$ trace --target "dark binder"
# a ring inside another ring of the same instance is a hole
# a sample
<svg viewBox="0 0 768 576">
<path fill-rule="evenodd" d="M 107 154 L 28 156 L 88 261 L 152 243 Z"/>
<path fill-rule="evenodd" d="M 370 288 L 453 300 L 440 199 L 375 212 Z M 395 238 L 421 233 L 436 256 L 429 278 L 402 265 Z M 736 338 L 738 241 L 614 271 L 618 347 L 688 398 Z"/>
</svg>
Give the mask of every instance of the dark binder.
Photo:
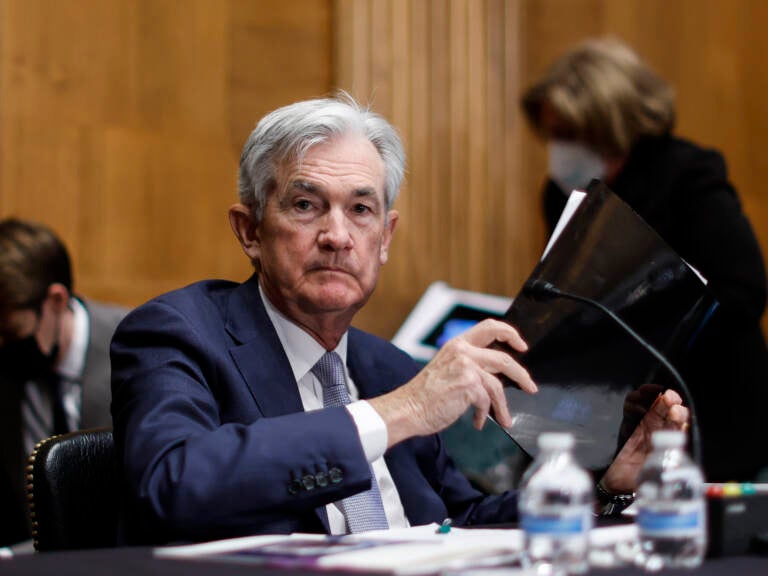
<svg viewBox="0 0 768 576">
<path fill-rule="evenodd" d="M 644 412 L 663 389 L 677 387 L 674 380 L 653 357 L 603 313 L 587 305 L 562 298 L 540 301 L 521 289 L 504 318 L 517 328 L 530 346 L 527 354 L 515 354 L 531 373 L 540 390 L 536 395 L 526 394 L 510 381 L 505 382 L 505 392 L 514 423 L 505 431 L 529 456 L 536 456 L 538 435 L 545 431 L 564 431 L 573 433 L 576 440 L 575 455 L 581 464 L 592 471 L 605 470 L 641 419 Z M 637 214 L 601 182 L 592 181 L 583 200 L 524 285 L 547 282 L 561 290 L 596 300 L 618 315 L 676 366 L 717 304 L 707 288 L 704 280 Z"/>
</svg>

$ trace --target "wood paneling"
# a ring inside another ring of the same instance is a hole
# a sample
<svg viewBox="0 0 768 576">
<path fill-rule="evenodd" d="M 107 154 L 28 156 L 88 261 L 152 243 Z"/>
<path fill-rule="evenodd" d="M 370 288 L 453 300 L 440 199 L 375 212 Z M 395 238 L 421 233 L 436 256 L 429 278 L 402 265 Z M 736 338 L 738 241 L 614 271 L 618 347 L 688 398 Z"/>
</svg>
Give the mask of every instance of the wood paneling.
<svg viewBox="0 0 768 576">
<path fill-rule="evenodd" d="M 407 182 L 396 205 L 401 215 L 389 261 L 381 276 L 380 285 L 369 306 L 361 312 L 357 322 L 387 336 L 392 335 L 429 284 L 440 279 L 460 288 L 500 294 L 513 294 L 538 257 L 543 233 L 535 195 L 523 193 L 526 171 L 520 160 L 521 118 L 516 103 L 520 87 L 518 36 L 520 12 L 518 3 L 499 0 L 415 0 L 411 1 L 341 0 L 336 3 L 336 84 L 389 118 L 402 133 L 409 159 Z"/>
<path fill-rule="evenodd" d="M 207 277 L 242 279 L 250 273 L 250 265 L 240 251 L 229 228 L 226 210 L 236 199 L 236 171 L 242 144 L 260 116 L 277 105 L 330 92 L 332 71 L 331 4 L 326 0 L 304 0 L 279 3 L 257 0 L 0 0 L 0 216 L 14 215 L 44 222 L 60 233 L 74 257 L 77 289 L 90 297 L 135 305 L 158 293 Z"/>
<path fill-rule="evenodd" d="M 235 200 L 237 163 L 242 143 L 260 116 L 279 105 L 343 88 L 388 117 L 400 130 L 407 148 L 409 165 L 406 184 L 396 207 L 402 212 L 390 260 L 382 273 L 379 289 L 355 323 L 385 337 L 391 336 L 430 283 L 440 279 L 460 288 L 513 296 L 535 262 L 545 241 L 538 192 L 545 169 L 543 149 L 524 126 L 517 104 L 521 90 L 565 48 L 584 37 L 612 33 L 627 40 L 678 89 L 679 134 L 723 150 L 747 212 L 768 255 L 768 163 L 763 161 L 762 145 L 768 136 L 768 40 L 761 27 L 768 19 L 768 3 L 761 0 L 317 0 L 0 0 L 0 216 L 12 214 L 44 221 L 59 231 L 73 253 L 79 290 L 89 296 L 134 305 L 158 293 L 206 277 L 244 278 L 250 271 L 227 226 L 226 209 Z"/>
<path fill-rule="evenodd" d="M 409 156 L 408 180 L 396 207 L 402 212 L 391 256 L 370 306 L 361 313 L 358 322 L 386 336 L 393 333 L 431 281 L 442 280 L 460 288 L 513 296 L 540 254 L 545 239 L 538 193 L 546 169 L 543 147 L 523 125 L 517 104 L 521 91 L 566 48 L 589 36 L 615 35 L 632 44 L 677 90 L 679 135 L 724 151 L 732 177 L 761 243 L 764 255 L 768 255 L 768 164 L 762 160 L 762 142 L 768 138 L 768 116 L 764 103 L 768 98 L 768 41 L 762 26 L 768 19 L 768 3 L 758 0 L 414 0 L 410 1 L 338 0 L 334 20 L 336 83 L 392 120 L 402 133 Z"/>
</svg>

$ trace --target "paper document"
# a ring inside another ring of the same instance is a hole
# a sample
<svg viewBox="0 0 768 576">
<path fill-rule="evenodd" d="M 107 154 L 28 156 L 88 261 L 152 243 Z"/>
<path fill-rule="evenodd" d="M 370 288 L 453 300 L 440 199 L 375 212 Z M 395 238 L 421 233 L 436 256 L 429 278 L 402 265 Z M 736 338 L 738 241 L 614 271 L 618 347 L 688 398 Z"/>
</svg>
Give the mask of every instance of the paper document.
<svg viewBox="0 0 768 576">
<path fill-rule="evenodd" d="M 325 570 L 338 570 L 401 575 L 424 575 L 460 571 L 502 568 L 508 576 L 525 574 L 521 567 L 523 544 L 523 532 L 517 529 L 490 529 L 452 528 L 448 533 L 440 533 L 437 524 L 423 526 L 340 536 L 330 536 L 315 534 L 269 535 L 231 539 L 191 545 L 160 547 L 153 550 L 156 557 L 166 558 L 210 560 L 278 567 Z M 614 527 L 592 529 L 590 539 L 595 546 L 604 547 L 636 538 L 637 531 L 634 524 Z"/>
<path fill-rule="evenodd" d="M 256 536 L 190 545 L 155 548 L 155 555 L 162 558 L 201 559 L 307 569 L 333 569 L 398 574 L 431 574 L 453 569 L 494 566 L 519 566 L 522 543 L 522 532 L 512 529 L 469 529 L 453 528 L 447 533 L 438 533 L 438 524 L 398 530 L 377 531 L 360 534 L 337 536 L 306 534 Z"/>
</svg>

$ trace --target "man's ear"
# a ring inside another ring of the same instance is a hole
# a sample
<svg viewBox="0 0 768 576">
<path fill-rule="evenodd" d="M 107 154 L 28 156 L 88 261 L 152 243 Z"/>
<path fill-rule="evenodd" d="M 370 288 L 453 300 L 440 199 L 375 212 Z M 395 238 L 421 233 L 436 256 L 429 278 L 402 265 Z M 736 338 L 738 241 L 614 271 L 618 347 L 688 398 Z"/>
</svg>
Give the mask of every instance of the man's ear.
<svg viewBox="0 0 768 576">
<path fill-rule="evenodd" d="M 399 217 L 399 213 L 395 210 L 390 210 L 387 215 L 387 219 L 385 223 L 385 228 L 383 233 L 382 240 L 380 247 L 380 264 L 382 265 L 386 263 L 388 259 L 388 251 Z"/>
<path fill-rule="evenodd" d="M 55 313 L 59 314 L 68 308 L 70 297 L 70 292 L 62 283 L 53 283 L 48 288 L 46 295 L 46 299 L 50 304 Z"/>
<path fill-rule="evenodd" d="M 245 254 L 249 257 L 252 262 L 258 261 L 260 254 L 260 232 L 259 228 L 255 223 L 250 209 L 245 205 L 238 203 L 230 207 L 228 214 L 231 227 L 241 246 Z"/>
</svg>

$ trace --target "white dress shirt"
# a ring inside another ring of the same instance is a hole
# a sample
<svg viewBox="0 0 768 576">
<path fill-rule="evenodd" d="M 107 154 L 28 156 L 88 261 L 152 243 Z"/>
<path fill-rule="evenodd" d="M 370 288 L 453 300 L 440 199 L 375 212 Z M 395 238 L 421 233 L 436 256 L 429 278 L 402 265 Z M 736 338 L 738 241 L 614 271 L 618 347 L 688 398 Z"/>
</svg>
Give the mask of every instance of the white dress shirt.
<svg viewBox="0 0 768 576">
<path fill-rule="evenodd" d="M 367 401 L 359 399 L 359 393 L 349 374 L 346 363 L 348 334 L 345 333 L 335 350 L 342 359 L 349 394 L 352 402 L 346 406 L 355 423 L 366 458 L 372 465 L 379 487 L 386 515 L 390 528 L 397 528 L 409 526 L 397 489 L 385 463 L 383 456 L 387 446 L 388 437 L 385 423 Z M 312 336 L 279 312 L 271 303 L 259 286 L 259 291 L 267 313 L 276 331 L 291 366 L 305 412 L 323 408 L 323 393 L 322 386 L 311 370 L 326 351 Z M 346 521 L 338 505 L 334 503 L 326 507 L 331 534 L 342 534 L 347 533 Z"/>
</svg>

